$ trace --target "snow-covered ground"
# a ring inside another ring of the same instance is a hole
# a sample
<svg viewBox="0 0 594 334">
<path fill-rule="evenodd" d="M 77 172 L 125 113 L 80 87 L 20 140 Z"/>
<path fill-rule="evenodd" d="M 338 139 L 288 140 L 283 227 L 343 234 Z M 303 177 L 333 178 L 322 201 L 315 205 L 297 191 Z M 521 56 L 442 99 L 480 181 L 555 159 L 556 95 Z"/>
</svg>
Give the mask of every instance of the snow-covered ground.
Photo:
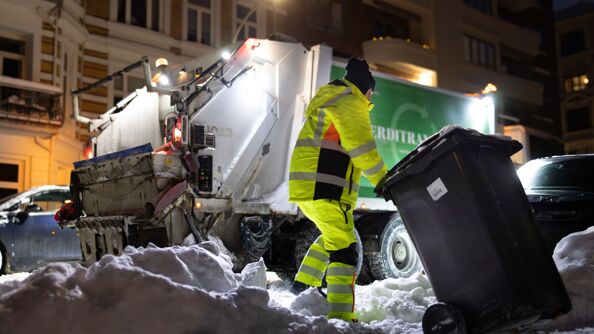
<svg viewBox="0 0 594 334">
<path fill-rule="evenodd" d="M 233 274 L 231 258 L 214 241 L 198 245 L 160 249 L 155 247 L 136 249 L 128 248 L 126 254 L 118 257 L 106 256 L 89 268 L 68 264 L 53 264 L 31 273 L 6 276 L 0 281 L 0 333 L 225 333 L 421 333 L 421 321 L 424 310 L 435 301 L 429 281 L 421 274 L 405 279 L 390 279 L 357 288 L 356 305 L 361 322 L 355 323 L 326 319 L 327 302 L 315 289 L 308 290 L 296 297 L 287 291 L 288 285 L 281 281 L 267 281 L 263 262 L 250 264 L 241 274 Z M 554 257 L 572 299 L 574 310 L 568 315 L 543 325 L 542 331 L 560 333 L 594 333 L 594 226 L 586 231 L 569 236 L 558 244 Z"/>
</svg>

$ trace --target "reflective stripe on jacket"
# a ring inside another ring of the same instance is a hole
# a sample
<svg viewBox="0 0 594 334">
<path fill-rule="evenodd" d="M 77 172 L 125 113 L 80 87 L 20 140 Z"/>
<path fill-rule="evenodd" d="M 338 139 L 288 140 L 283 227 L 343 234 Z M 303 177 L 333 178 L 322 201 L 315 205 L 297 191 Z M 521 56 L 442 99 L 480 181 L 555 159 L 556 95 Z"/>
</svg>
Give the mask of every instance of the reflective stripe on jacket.
<svg viewBox="0 0 594 334">
<path fill-rule="evenodd" d="M 378 153 L 372 133 L 369 112 L 373 106 L 355 85 L 346 80 L 336 80 L 320 88 L 308 106 L 305 115 L 305 120 L 294 149 L 290 164 L 289 187 L 289 200 L 295 202 L 322 199 L 332 199 L 355 206 L 358 195 L 361 171 L 375 186 L 388 171 Z"/>
</svg>

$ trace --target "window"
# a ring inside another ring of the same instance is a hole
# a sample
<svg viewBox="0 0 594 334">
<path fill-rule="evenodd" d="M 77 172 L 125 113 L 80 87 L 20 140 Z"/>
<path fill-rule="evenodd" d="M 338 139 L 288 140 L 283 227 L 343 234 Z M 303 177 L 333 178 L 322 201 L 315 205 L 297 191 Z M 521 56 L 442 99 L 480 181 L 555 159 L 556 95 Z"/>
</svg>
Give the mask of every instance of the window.
<svg viewBox="0 0 594 334">
<path fill-rule="evenodd" d="M 52 191 L 43 193 L 39 193 L 32 196 L 29 203 L 36 205 L 40 207 L 42 211 L 46 212 L 51 211 L 57 211 L 62 205 L 67 200 L 71 200 L 70 192 L 66 191 Z"/>
<path fill-rule="evenodd" d="M 408 21 L 403 18 L 394 18 L 390 19 L 376 19 L 374 24 L 374 28 L 373 37 L 393 37 L 397 38 L 404 39 L 410 38 L 409 27 Z"/>
<path fill-rule="evenodd" d="M 567 32 L 560 34 L 560 46 L 561 56 L 564 56 L 580 52 L 585 50 L 585 35 L 583 29 L 578 29 Z"/>
<path fill-rule="evenodd" d="M 312 26 L 316 28 L 332 32 L 342 32 L 343 28 L 343 7 L 341 2 L 334 0 L 308 0 L 306 2 L 307 22 Z"/>
<path fill-rule="evenodd" d="M 20 191 L 20 185 L 19 178 L 21 165 L 17 164 L 5 162 L 0 162 L 0 199 L 7 197 Z"/>
<path fill-rule="evenodd" d="M 579 159 L 555 161 L 547 160 L 542 160 L 542 165 L 537 168 L 533 168 L 530 174 L 526 173 L 522 180 L 523 188 L 542 189 L 570 189 L 586 191 L 590 192 L 594 190 L 594 174 L 590 172 L 594 169 L 594 159 L 584 157 Z"/>
<path fill-rule="evenodd" d="M 187 16 L 187 40 L 201 43 L 207 45 L 212 45 L 212 34 L 213 28 L 211 0 L 189 0 Z"/>
<path fill-rule="evenodd" d="M 24 78 L 25 49 L 25 42 L 18 40 L 2 37 L 0 37 L 0 73 L 5 76 L 16 78 Z"/>
<path fill-rule="evenodd" d="M 474 8 L 475 9 L 480 11 L 486 14 L 492 15 L 493 13 L 493 9 L 492 0 L 464 0 L 466 4 Z"/>
<path fill-rule="evenodd" d="M 495 69 L 496 66 L 495 61 L 495 49 L 493 44 L 486 42 L 468 35 L 464 35 L 464 59 L 469 62 L 486 68 Z"/>
<path fill-rule="evenodd" d="M 116 20 L 121 23 L 131 24 L 140 27 L 150 29 L 156 31 L 160 31 L 160 26 L 161 0 L 117 0 L 117 11 Z"/>
<path fill-rule="evenodd" d="M 258 15 L 257 11 L 252 12 L 253 8 L 239 4 L 236 7 L 236 16 L 235 14 L 236 29 L 238 29 L 241 23 L 246 18 L 249 13 L 250 15 L 245 22 L 243 26 L 240 30 L 238 34 L 237 40 L 243 40 L 251 37 L 255 38 L 258 34 L 258 27 L 257 23 Z"/>
<path fill-rule="evenodd" d="M 591 119 L 590 115 L 591 115 L 590 107 L 576 108 L 578 109 L 567 110 L 566 114 L 567 128 L 567 132 L 577 131 L 591 128 Z"/>
<path fill-rule="evenodd" d="M 565 92 L 572 92 L 582 90 L 586 88 L 589 82 L 589 77 L 585 74 L 581 74 L 579 75 L 572 76 L 564 79 L 564 84 Z"/>
<path fill-rule="evenodd" d="M 125 97 L 136 90 L 145 86 L 145 82 L 144 79 L 128 75 L 124 75 L 118 77 L 114 79 L 114 84 L 113 105 L 114 105 Z"/>
</svg>

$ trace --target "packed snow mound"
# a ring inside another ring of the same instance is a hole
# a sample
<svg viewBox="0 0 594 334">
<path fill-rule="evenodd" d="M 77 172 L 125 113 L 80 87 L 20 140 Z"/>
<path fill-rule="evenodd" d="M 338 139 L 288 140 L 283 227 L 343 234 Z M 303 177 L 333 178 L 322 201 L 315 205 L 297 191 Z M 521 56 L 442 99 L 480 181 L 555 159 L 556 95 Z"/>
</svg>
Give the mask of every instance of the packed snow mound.
<svg viewBox="0 0 594 334">
<path fill-rule="evenodd" d="M 135 249 L 129 248 L 124 255 L 117 257 L 107 255 L 87 269 L 79 265 L 63 264 L 53 264 L 36 271 L 23 281 L 14 280 L 0 286 L 0 320 L 2 333 L 33 333 L 37 332 L 58 333 L 184 333 L 188 332 L 221 333 L 297 333 L 316 332 L 343 333 L 323 318 L 310 319 L 282 308 L 269 306 L 269 296 L 265 289 L 265 268 L 262 261 L 250 265 L 240 274 L 234 274 L 231 270 L 232 264 L 228 257 L 221 253 L 215 243 L 207 242 L 193 247 L 174 247 L 162 249 L 154 247 Z"/>
<path fill-rule="evenodd" d="M 231 260 L 215 242 L 204 242 L 197 245 L 186 247 L 178 246 L 167 248 L 127 248 L 124 255 L 116 257 L 108 255 L 88 268 L 75 264 L 56 263 L 37 270 L 22 280 L 15 277 L 0 284 L 0 333 L 120 333 L 397 333 L 421 333 L 420 322 L 423 311 L 433 298 L 427 280 L 421 274 L 408 279 L 388 280 L 364 287 L 357 287 L 357 307 L 362 320 L 370 322 L 350 323 L 334 319 L 326 320 L 327 301 L 313 288 L 296 297 L 285 288 L 266 290 L 266 274 L 263 260 L 250 264 L 239 274 L 233 273 Z"/>
<path fill-rule="evenodd" d="M 560 273 L 572 303 L 572 310 L 566 315 L 544 325 L 543 329 L 553 329 L 570 330 L 588 326 L 593 328 L 594 324 L 594 226 L 593 226 L 584 231 L 571 234 L 562 239 L 555 248 L 553 258 Z"/>
</svg>

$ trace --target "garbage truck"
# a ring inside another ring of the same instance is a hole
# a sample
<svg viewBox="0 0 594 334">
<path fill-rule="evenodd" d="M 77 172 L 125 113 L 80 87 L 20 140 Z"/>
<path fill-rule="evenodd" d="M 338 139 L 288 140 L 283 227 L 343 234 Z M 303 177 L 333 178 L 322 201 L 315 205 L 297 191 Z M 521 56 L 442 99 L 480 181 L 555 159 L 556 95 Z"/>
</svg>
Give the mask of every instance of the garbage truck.
<svg viewBox="0 0 594 334">
<path fill-rule="evenodd" d="M 294 275 L 307 249 L 318 233 L 314 225 L 306 219 L 295 204 L 288 202 L 288 168 L 292 150 L 301 126 L 307 104 L 320 86 L 344 75 L 345 59 L 333 59 L 332 49 L 323 45 L 306 47 L 298 43 L 259 39 L 248 39 L 233 49 L 223 50 L 170 67 L 164 59 L 159 59 L 154 67 L 147 57 L 93 84 L 72 92 L 76 120 L 89 125 L 94 158 L 75 163 L 71 176 L 71 189 L 76 215 L 71 215 L 67 222 L 78 230 L 85 263 L 91 264 L 105 254 L 122 254 L 125 246 L 176 245 L 217 237 L 233 255 L 235 268 L 239 270 L 248 263 L 263 258 L 268 269 L 288 278 Z M 375 108 L 371 113 L 372 128 L 379 152 L 388 165 L 393 165 L 421 142 L 446 124 L 457 124 L 491 134 L 494 130 L 494 107 L 491 97 L 477 98 L 408 82 L 391 75 L 374 72 L 376 82 Z M 355 213 L 360 259 L 359 278 L 362 283 L 390 277 L 407 277 L 423 268 L 394 204 L 375 197 L 371 183 L 361 179 L 360 196 Z M 103 114 L 93 119 L 82 116 L 79 107 L 79 96 L 134 68 L 142 68 L 147 85 L 133 92 Z"/>
</svg>

